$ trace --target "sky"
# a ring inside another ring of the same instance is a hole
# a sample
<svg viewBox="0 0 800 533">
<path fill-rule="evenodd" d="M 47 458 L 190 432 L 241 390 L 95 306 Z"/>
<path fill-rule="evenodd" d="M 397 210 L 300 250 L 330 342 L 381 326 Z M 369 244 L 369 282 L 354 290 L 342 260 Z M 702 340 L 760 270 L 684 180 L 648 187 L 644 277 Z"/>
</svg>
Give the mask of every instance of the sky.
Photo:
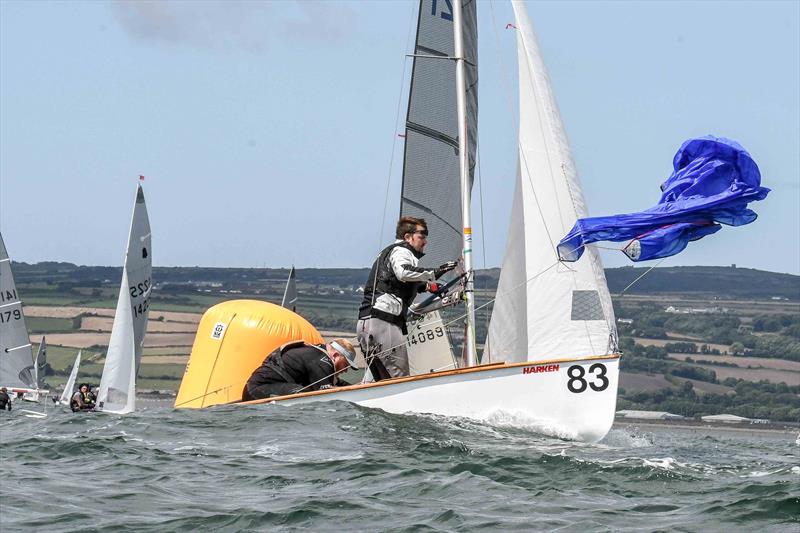
<svg viewBox="0 0 800 533">
<path fill-rule="evenodd" d="M 13 261 L 35 262 L 49 260 L 88 265 L 122 265 L 138 175 L 142 175 L 153 234 L 155 266 L 287 267 L 365 267 L 391 238 L 399 207 L 403 123 L 417 3 L 402 1 L 317 2 L 313 1 L 0 1 L 0 230 Z M 760 218 L 747 227 L 725 228 L 660 265 L 731 265 L 800 274 L 800 5 L 799 1 L 594 1 L 530 2 L 527 8 L 536 30 L 592 216 L 644 210 L 659 201 L 659 184 L 670 174 L 672 158 L 684 139 L 709 134 L 735 139 L 750 152 L 772 194 L 752 206 Z M 479 3 L 479 182 L 473 191 L 476 267 L 500 266 L 504 252 L 516 169 L 516 61 L 512 11 L 505 1 Z M 603 252 L 606 267 L 631 264 L 620 251 Z"/>
</svg>

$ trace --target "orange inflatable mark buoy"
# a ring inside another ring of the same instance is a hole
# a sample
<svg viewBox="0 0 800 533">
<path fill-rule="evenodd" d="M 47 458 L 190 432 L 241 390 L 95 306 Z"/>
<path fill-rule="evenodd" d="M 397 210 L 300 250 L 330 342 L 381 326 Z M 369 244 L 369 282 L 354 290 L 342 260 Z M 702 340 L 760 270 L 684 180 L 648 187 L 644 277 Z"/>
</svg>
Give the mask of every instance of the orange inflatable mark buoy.
<svg viewBox="0 0 800 533">
<path fill-rule="evenodd" d="M 249 300 L 235 300 L 218 304 L 207 310 L 200 322 L 189 359 L 175 403 L 175 408 L 199 408 L 240 401 L 243 388 L 252 373 L 273 350 L 290 341 L 301 340 L 311 343 L 324 343 L 323 337 L 307 320 L 288 309 L 268 302 Z"/>
</svg>

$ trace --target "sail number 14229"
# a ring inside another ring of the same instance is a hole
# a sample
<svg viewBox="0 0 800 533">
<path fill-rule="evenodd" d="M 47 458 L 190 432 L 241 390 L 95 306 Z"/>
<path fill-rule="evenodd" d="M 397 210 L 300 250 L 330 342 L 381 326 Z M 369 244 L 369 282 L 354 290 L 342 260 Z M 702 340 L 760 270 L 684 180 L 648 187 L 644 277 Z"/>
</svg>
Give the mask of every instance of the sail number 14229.
<svg viewBox="0 0 800 533">
<path fill-rule="evenodd" d="M 129 287 L 131 299 L 144 296 L 141 302 L 132 304 L 132 309 L 134 317 L 137 317 L 146 313 L 149 307 L 150 283 L 150 278 L 144 280 L 144 281 Z"/>
</svg>

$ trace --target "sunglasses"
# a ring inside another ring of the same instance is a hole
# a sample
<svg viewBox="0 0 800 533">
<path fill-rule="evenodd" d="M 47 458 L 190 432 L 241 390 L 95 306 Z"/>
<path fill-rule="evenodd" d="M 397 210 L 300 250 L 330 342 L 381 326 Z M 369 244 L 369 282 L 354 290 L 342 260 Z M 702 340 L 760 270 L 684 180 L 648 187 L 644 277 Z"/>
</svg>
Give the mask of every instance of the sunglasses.
<svg viewBox="0 0 800 533">
<path fill-rule="evenodd" d="M 428 235 L 428 230 L 421 230 L 417 231 L 411 233 L 413 234 L 419 234 L 425 237 L 429 236 Z"/>
</svg>

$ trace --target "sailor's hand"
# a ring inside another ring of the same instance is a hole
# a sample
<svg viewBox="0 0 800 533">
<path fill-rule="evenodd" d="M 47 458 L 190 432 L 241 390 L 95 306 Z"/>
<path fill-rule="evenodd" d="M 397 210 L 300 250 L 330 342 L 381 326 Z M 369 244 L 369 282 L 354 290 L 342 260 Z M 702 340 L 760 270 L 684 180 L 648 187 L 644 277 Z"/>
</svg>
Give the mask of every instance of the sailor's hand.
<svg viewBox="0 0 800 533">
<path fill-rule="evenodd" d="M 442 284 L 437 283 L 433 282 L 429 282 L 426 287 L 427 291 L 433 294 L 441 297 L 446 294 L 447 290 Z"/>
<path fill-rule="evenodd" d="M 451 261 L 444 263 L 438 267 L 434 271 L 434 275 L 437 280 L 443 275 L 448 272 L 456 268 L 459 264 L 455 261 Z"/>
</svg>

